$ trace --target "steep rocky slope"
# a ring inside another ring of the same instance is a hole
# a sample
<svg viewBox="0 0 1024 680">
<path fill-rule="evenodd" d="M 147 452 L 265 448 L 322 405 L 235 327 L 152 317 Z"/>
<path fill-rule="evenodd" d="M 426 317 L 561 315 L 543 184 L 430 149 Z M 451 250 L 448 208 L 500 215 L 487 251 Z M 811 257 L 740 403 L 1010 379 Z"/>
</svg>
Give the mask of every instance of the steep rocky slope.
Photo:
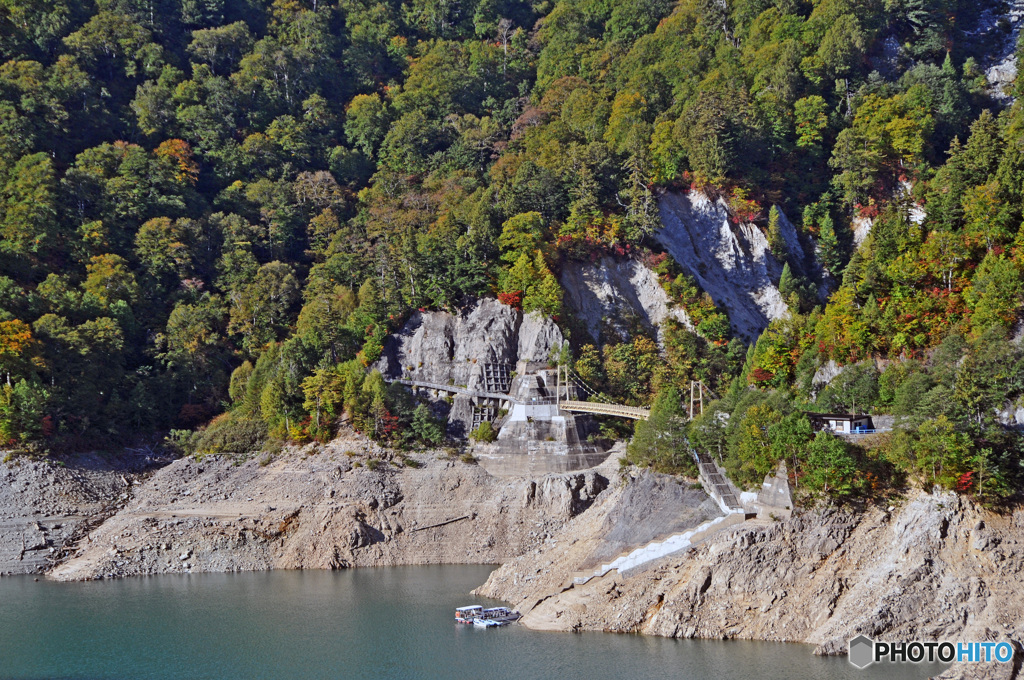
<svg viewBox="0 0 1024 680">
<path fill-rule="evenodd" d="M 402 378 L 444 385 L 456 385 L 483 391 L 504 391 L 507 386 L 489 384 L 484 372 L 485 366 L 503 366 L 507 377 L 519 362 L 547 362 L 554 351 L 562 346 L 563 336 L 556 323 L 551 319 L 536 312 L 525 314 L 492 298 L 484 298 L 455 313 L 436 311 L 414 313 L 400 331 L 387 338 L 382 356 L 375 366 L 386 378 Z M 454 398 L 451 408 L 438 399 L 434 401 L 435 411 L 447 415 L 449 435 L 464 438 L 472 428 L 473 406 L 469 397 L 460 394 Z"/>
<path fill-rule="evenodd" d="M 603 496 L 599 504 L 558 533 L 550 546 L 506 563 L 477 592 L 513 602 L 525 613 L 524 624 L 536 629 L 635 632 L 671 637 L 736 638 L 807 642 L 818 645 L 819 654 L 844 653 L 847 640 L 860 632 L 883 639 L 1021 640 L 1024 630 L 1024 592 L 1020 589 L 1024 567 L 1024 509 L 1006 517 L 991 514 L 951 494 L 915 493 L 896 507 L 863 510 L 827 508 L 780 522 L 750 522 L 721 532 L 692 547 L 626 574 L 612 572 L 581 585 L 572 585 L 571 575 L 592 561 L 593 542 L 600 536 L 605 519 L 625 500 L 620 492 Z M 983 669 L 952 669 L 950 677 L 1016 677 L 1016 670 L 994 665 Z"/>
<path fill-rule="evenodd" d="M 1015 54 L 1024 16 L 1024 0 L 1010 0 L 1000 7 L 986 8 L 982 13 L 978 38 L 993 46 L 986 64 L 985 74 L 989 85 L 989 93 L 998 100 L 1011 100 L 1011 87 L 1016 77 L 1018 68 Z"/>
<path fill-rule="evenodd" d="M 14 457 L 0 464 L 0 575 L 41 572 L 62 555 L 65 544 L 86 531 L 88 527 L 113 513 L 119 504 L 128 501 L 131 487 L 140 481 L 154 461 L 144 457 L 106 458 L 95 455 L 82 455 L 59 461 L 21 457 Z"/>
<path fill-rule="evenodd" d="M 666 193 L 659 200 L 659 210 L 663 227 L 655 237 L 680 265 L 690 273 L 717 304 L 725 309 L 736 334 L 751 341 L 773 320 L 788 315 L 786 304 L 776 285 L 781 274 L 782 265 L 769 251 L 767 239 L 756 225 L 744 223 L 734 225 L 730 223 L 728 207 L 722 199 L 712 200 L 697 190 L 686 193 Z M 784 218 L 781 222 L 783 237 L 790 253 L 803 254 L 798 235 L 790 222 Z"/>
<path fill-rule="evenodd" d="M 497 563 L 538 548 L 569 519 L 586 509 L 607 483 L 606 477 L 594 472 L 548 476 L 537 480 L 505 480 L 491 477 L 479 467 L 435 452 L 416 456 L 420 469 L 385 461 L 391 454 L 355 437 L 316 450 L 291 451 L 262 466 L 257 460 L 238 461 L 227 456 L 180 460 L 161 470 L 137 490 L 129 504 L 87 537 L 74 557 L 50 573 L 54 579 L 71 580 L 154 573 L 344 567 L 431 563 Z"/>
<path fill-rule="evenodd" d="M 913 493 L 891 507 L 820 508 L 784 521 L 751 521 L 719 531 L 692 546 L 624 573 L 614 571 L 574 586 L 573 577 L 634 548 L 698 526 L 719 513 L 702 490 L 670 477 L 648 473 L 619 474 L 614 459 L 593 470 L 531 479 L 498 479 L 473 465 L 433 451 L 414 456 L 420 467 L 405 466 L 391 453 L 351 434 L 326 446 L 292 449 L 272 460 L 241 460 L 225 456 L 177 460 L 138 484 L 111 477 L 107 497 L 124 498 L 121 509 L 81 540 L 73 556 L 50 572 L 53 579 L 71 580 L 160 573 L 366 566 L 427 563 L 503 563 L 478 593 L 512 602 L 525 613 L 524 624 L 538 630 L 635 632 L 672 637 L 740 638 L 809 642 L 824 654 L 843 653 L 847 639 L 861 632 L 882 639 L 1020 640 L 1024 632 L 1024 509 L 1004 516 L 987 512 L 952 494 Z M 947 677 L 1018 678 L 1017 666 L 952 669 Z M 57 492 L 53 507 L 40 511 L 68 513 L 79 507 Z M 35 468 L 58 491 L 71 483 Z"/>
<path fill-rule="evenodd" d="M 693 327 L 683 307 L 674 306 L 658 280 L 657 274 L 636 260 L 605 257 L 593 264 L 570 261 L 563 266 L 560 282 L 565 292 L 565 300 L 574 316 L 583 324 L 593 339 L 597 340 L 606 324 L 621 337 L 608 340 L 627 339 L 634 320 L 650 329 L 655 329 L 668 318 L 673 318 L 688 327 Z"/>
<path fill-rule="evenodd" d="M 548 361 L 553 347 L 560 347 L 563 340 L 561 333 L 553 321 L 536 313 L 524 314 L 491 298 L 483 298 L 455 314 L 441 311 L 415 312 L 401 330 L 387 339 L 382 357 L 376 366 L 387 376 L 398 377 L 405 375 L 413 379 L 446 384 L 450 381 L 454 384 L 475 387 L 480 378 L 479 366 L 486 363 L 514 364 L 518 361 Z"/>
</svg>

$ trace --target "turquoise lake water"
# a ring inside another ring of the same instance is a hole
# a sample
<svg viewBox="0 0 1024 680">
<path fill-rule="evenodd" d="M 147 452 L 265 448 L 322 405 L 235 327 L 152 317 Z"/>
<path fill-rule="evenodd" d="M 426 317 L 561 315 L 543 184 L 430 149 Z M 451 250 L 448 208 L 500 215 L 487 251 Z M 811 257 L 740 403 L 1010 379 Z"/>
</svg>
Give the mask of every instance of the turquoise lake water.
<svg viewBox="0 0 1024 680">
<path fill-rule="evenodd" d="M 453 624 L 455 606 L 490 602 L 466 594 L 485 580 L 491 566 L 420 566 L 326 572 L 284 572 L 166 576 L 83 583 L 55 583 L 22 577 L 0 579 L 0 678 L 82 680 L 119 679 L 332 679 L 480 678 L 489 680 L 666 678 L 730 680 L 875 680 L 879 678 L 926 678 L 942 670 L 940 665 L 907 665 L 858 671 L 843 658 L 813 657 L 811 646 L 737 641 L 681 641 L 630 635 L 537 633 L 518 626 L 482 630 Z"/>
</svg>

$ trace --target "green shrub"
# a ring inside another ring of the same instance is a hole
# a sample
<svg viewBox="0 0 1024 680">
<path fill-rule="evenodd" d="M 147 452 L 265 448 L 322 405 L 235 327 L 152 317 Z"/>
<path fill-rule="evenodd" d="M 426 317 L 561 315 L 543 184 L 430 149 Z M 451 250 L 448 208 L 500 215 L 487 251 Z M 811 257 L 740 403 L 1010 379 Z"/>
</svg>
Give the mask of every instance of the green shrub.
<svg viewBox="0 0 1024 680">
<path fill-rule="evenodd" d="M 484 421 L 474 430 L 470 434 L 470 438 L 476 441 L 489 443 L 495 441 L 497 437 L 497 435 L 490 421 Z"/>
<path fill-rule="evenodd" d="M 184 429 L 179 430 L 171 430 L 164 440 L 165 448 L 180 457 L 190 456 L 196 453 L 197 446 L 202 436 L 200 432 Z"/>
<path fill-rule="evenodd" d="M 200 433 L 193 452 L 200 454 L 223 453 L 247 454 L 262 450 L 267 442 L 267 426 L 263 421 L 251 418 L 236 416 L 230 412 L 217 417 Z"/>
</svg>

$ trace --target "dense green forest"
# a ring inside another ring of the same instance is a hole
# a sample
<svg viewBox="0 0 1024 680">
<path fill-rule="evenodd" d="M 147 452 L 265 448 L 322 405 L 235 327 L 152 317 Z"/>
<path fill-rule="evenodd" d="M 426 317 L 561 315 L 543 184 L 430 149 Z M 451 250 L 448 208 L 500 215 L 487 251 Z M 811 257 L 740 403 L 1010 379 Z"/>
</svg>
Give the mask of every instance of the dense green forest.
<svg viewBox="0 0 1024 680">
<path fill-rule="evenodd" d="M 344 410 L 358 430 L 396 445 L 440 442 L 444 431 L 429 410 L 365 369 L 379 357 L 384 338 L 416 308 L 452 309 L 477 295 L 552 315 L 566 328 L 576 371 L 620 401 L 658 404 L 652 423 L 639 428 L 633 459 L 665 469 L 686 468 L 682 457 L 645 446 L 653 430 L 674 422 L 682 388 L 699 378 L 723 397 L 690 431 L 695 443 L 721 452 L 738 479 L 753 481 L 782 457 L 792 460 L 811 488 L 848 495 L 914 478 L 997 499 L 1010 494 L 1020 474 L 1019 440 L 995 419 L 1024 389 L 1020 347 L 1010 341 L 1024 292 L 1024 107 L 991 100 L 980 64 L 1008 38 L 1008 26 L 977 23 L 999 4 L 958 0 L 539 0 L 533 4 L 511 0 L 235 0 L 0 0 L 0 439 L 5 445 L 54 450 L 116 445 L 138 435 L 167 433 L 188 448 L 259 448 L 266 439 L 325 439 Z M 777 258 L 790 261 L 779 284 L 792 311 L 749 348 L 732 336 L 725 315 L 654 243 L 660 191 L 703 191 L 727 199 L 735 217 L 764 228 Z M 602 255 L 641 258 L 661 275 L 666 291 L 689 311 L 697 332 L 670 326 L 661 349 L 652 337 L 588 338 L 565 312 L 557 274 L 563 262 Z M 905 415 L 906 425 L 879 450 L 865 452 L 813 437 L 800 410 L 854 407 Z M 815 281 L 791 273 L 817 270 L 785 251 L 774 205 L 791 215 L 822 269 Z M 811 376 L 828 360 L 850 367 L 826 390 L 815 390 Z M 854 249 L 850 224 L 856 217 L 875 220 L 868 241 Z"/>
</svg>

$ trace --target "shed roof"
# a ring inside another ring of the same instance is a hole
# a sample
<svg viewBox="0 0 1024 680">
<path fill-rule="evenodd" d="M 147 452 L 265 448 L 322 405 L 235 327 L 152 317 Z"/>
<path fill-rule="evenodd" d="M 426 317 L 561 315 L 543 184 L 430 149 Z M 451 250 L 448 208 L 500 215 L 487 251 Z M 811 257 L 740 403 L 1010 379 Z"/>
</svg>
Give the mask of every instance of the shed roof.
<svg viewBox="0 0 1024 680">
<path fill-rule="evenodd" d="M 870 414 L 831 413 L 830 413 L 805 412 L 806 415 L 811 418 L 841 420 L 852 420 L 867 419 L 872 418 Z"/>
</svg>

